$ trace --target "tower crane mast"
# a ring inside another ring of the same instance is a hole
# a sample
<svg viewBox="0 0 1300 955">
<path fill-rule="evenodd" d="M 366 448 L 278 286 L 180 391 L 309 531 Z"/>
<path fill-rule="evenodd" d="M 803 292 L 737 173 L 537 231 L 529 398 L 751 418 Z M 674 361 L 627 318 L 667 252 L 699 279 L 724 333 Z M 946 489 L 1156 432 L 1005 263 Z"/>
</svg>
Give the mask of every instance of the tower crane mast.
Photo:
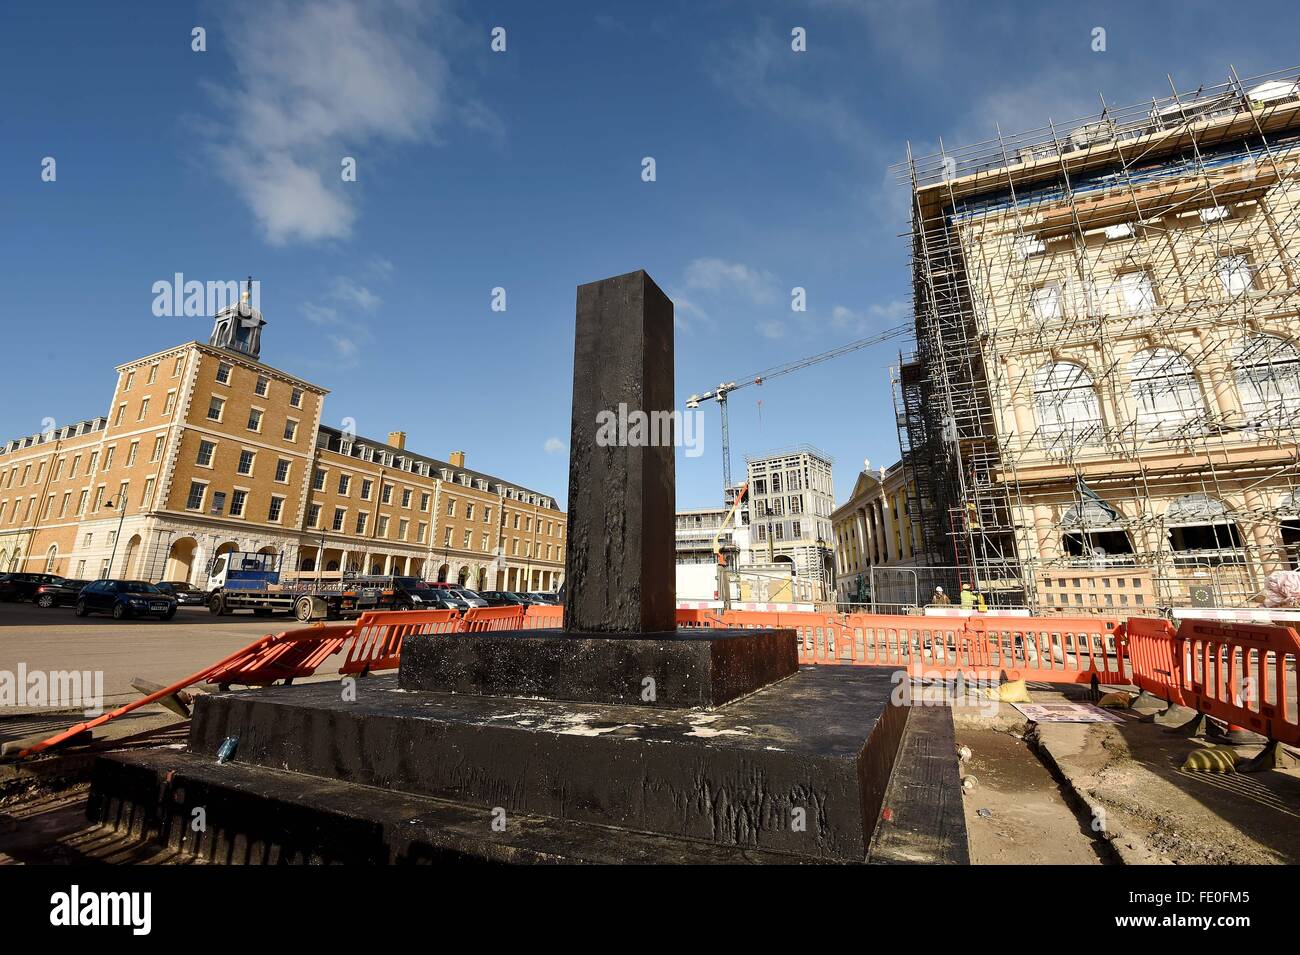
<svg viewBox="0 0 1300 955">
<path fill-rule="evenodd" d="M 760 385 L 775 378 L 816 365 L 875 344 L 905 335 L 913 329 L 911 323 L 903 323 L 869 337 L 849 342 L 830 350 L 770 368 L 736 381 L 722 382 L 709 391 L 691 395 L 686 404 L 687 409 L 698 409 L 702 401 L 715 400 L 720 407 L 724 488 L 724 500 L 728 490 L 732 485 L 730 447 L 728 397 L 732 392 L 754 385 Z"/>
</svg>

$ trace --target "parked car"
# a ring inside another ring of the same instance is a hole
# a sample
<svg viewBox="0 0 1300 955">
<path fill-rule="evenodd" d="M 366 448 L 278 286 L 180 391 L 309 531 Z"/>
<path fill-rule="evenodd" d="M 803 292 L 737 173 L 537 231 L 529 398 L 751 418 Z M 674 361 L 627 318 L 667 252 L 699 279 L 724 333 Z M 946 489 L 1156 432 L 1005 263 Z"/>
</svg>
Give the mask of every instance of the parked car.
<svg viewBox="0 0 1300 955">
<path fill-rule="evenodd" d="M 0 600 L 7 601 L 14 601 L 32 599 L 39 587 L 49 583 L 57 583 L 63 579 L 57 575 L 42 573 L 15 572 L 11 573 L 0 574 Z"/>
<path fill-rule="evenodd" d="M 166 581 L 155 584 L 159 591 L 175 597 L 178 605 L 182 606 L 189 605 L 205 606 L 207 604 L 208 592 L 187 582 Z"/>
<path fill-rule="evenodd" d="M 450 592 L 464 602 L 470 607 L 485 607 L 489 606 L 488 602 L 477 593 L 471 590 L 462 588 L 456 588 Z"/>
<path fill-rule="evenodd" d="M 83 617 L 90 613 L 110 613 L 116 620 L 136 616 L 156 616 L 169 621 L 176 613 L 177 599 L 145 581 L 101 579 L 91 583 L 81 590 L 76 602 L 76 616 Z"/>
<path fill-rule="evenodd" d="M 33 597 L 33 602 L 39 607 L 48 608 L 74 605 L 81 590 L 91 581 L 68 579 L 62 579 L 56 582 L 42 584 L 37 589 Z"/>
<path fill-rule="evenodd" d="M 529 606 L 537 602 L 525 594 L 505 591 L 486 591 L 479 592 L 479 596 L 486 600 L 489 606 Z"/>
<path fill-rule="evenodd" d="M 451 588 L 430 586 L 427 595 L 422 594 L 422 605 L 427 609 L 447 609 L 461 611 L 468 610 L 470 605 L 458 596 Z"/>
<path fill-rule="evenodd" d="M 392 603 L 396 609 L 412 610 L 425 609 L 441 609 L 434 606 L 435 592 L 422 578 L 410 576 L 396 576 L 391 579 Z"/>
<path fill-rule="evenodd" d="M 556 594 L 540 592 L 530 592 L 522 595 L 527 597 L 536 603 L 551 605 L 558 605 L 560 602 Z"/>
</svg>

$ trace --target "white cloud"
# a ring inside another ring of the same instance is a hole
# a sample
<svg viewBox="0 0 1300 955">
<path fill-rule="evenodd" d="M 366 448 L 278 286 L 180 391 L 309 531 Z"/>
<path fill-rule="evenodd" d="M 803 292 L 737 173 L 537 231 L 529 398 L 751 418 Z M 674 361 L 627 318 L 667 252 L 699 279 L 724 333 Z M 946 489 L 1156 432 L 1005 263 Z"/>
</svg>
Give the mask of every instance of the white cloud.
<svg viewBox="0 0 1300 955">
<path fill-rule="evenodd" d="M 685 288 L 717 295 L 736 293 L 756 304 L 770 304 L 778 298 L 777 280 L 771 273 L 751 268 L 741 263 L 728 262 L 718 258 L 696 258 L 686 268 L 682 282 Z"/>
<path fill-rule="evenodd" d="M 366 312 L 372 312 L 381 304 L 382 299 L 367 288 L 346 277 L 341 276 L 335 279 L 332 288 L 332 294 L 334 298 L 357 307 Z"/>
<path fill-rule="evenodd" d="M 831 325 L 838 330 L 847 331 L 864 337 L 908 321 L 912 313 L 911 302 L 901 299 L 895 299 L 885 303 L 873 303 L 860 313 L 839 304 L 835 305 L 831 313 Z"/>
<path fill-rule="evenodd" d="M 561 452 L 564 448 L 564 444 L 558 437 L 552 436 L 546 440 L 543 447 L 545 452 L 549 454 L 553 454 Z"/>
<path fill-rule="evenodd" d="M 223 115 L 221 137 L 213 143 L 213 162 L 249 208 L 271 244 L 345 238 L 356 219 L 355 197 L 378 146 L 429 139 L 436 125 L 461 111 L 450 104 L 448 62 L 425 34 L 450 19 L 441 10 L 425 11 L 411 3 L 382 3 L 378 0 L 323 0 L 309 4 L 249 0 L 234 7 L 225 18 L 222 31 L 232 58 L 230 82 L 210 88 Z M 345 155 L 358 158 L 358 183 L 343 183 L 340 162 Z"/>
</svg>

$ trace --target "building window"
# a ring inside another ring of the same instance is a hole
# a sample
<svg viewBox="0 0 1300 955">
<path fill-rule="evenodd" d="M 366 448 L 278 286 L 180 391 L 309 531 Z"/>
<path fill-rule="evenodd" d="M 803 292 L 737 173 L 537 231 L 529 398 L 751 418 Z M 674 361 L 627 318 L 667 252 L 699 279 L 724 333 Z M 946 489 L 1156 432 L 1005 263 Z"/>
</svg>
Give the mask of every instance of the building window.
<svg viewBox="0 0 1300 955">
<path fill-rule="evenodd" d="M 124 466 L 128 468 L 133 467 L 137 458 L 139 446 L 139 440 L 131 442 L 129 446 L 128 456 Z M 61 471 L 62 460 L 59 461 L 59 468 Z M 55 480 L 58 480 L 58 474 L 55 474 Z"/>
<path fill-rule="evenodd" d="M 489 536 L 487 533 L 483 533 L 481 539 L 481 550 L 486 553 L 489 549 Z"/>
<path fill-rule="evenodd" d="M 114 426 L 120 426 L 123 422 L 127 404 L 123 403 L 118 407 L 114 423 Z"/>
<path fill-rule="evenodd" d="M 255 394 L 260 397 L 264 397 L 268 394 L 269 388 L 269 380 L 266 376 L 258 375 L 255 386 Z"/>
<path fill-rule="evenodd" d="M 263 415 L 262 410 L 255 408 L 250 409 L 247 425 L 247 430 L 260 433 Z"/>
<path fill-rule="evenodd" d="M 1253 335 L 1240 346 L 1234 360 L 1234 369 L 1238 392 L 1244 413 L 1253 422 L 1264 421 L 1274 425 L 1293 420 L 1300 411 L 1300 349 L 1282 338 L 1266 335 Z"/>
<path fill-rule="evenodd" d="M 141 508 L 146 509 L 151 505 L 155 482 L 154 477 L 147 477 L 145 481 L 141 502 Z"/>
<path fill-rule="evenodd" d="M 449 498 L 448 501 L 447 512 L 447 516 L 455 516 L 456 510 L 456 502 L 454 498 Z"/>
<path fill-rule="evenodd" d="M 392 485 L 384 484 L 381 488 L 381 503 L 386 504 L 391 504 L 392 489 L 393 491 Z"/>
<path fill-rule="evenodd" d="M 443 543 L 444 547 L 450 547 L 452 539 L 453 529 L 449 527 L 445 529 Z"/>
<path fill-rule="evenodd" d="M 184 356 L 177 356 L 173 368 L 172 377 L 179 377 L 183 368 Z"/>
<path fill-rule="evenodd" d="M 428 512 L 430 508 L 430 503 L 431 499 L 429 493 L 422 493 L 420 500 L 420 511 Z"/>
<path fill-rule="evenodd" d="M 150 405 L 150 397 L 146 396 L 141 401 L 137 421 L 144 421 L 148 414 L 148 410 Z"/>
<path fill-rule="evenodd" d="M 277 523 L 280 521 L 285 497 L 272 495 L 268 512 L 268 522 Z"/>
<path fill-rule="evenodd" d="M 338 532 L 342 531 L 344 527 L 346 509 L 342 508 L 335 508 L 332 524 L 332 530 Z"/>
<path fill-rule="evenodd" d="M 319 526 L 321 510 L 321 505 L 317 504 L 311 504 L 308 509 L 307 520 L 307 526 L 315 528 Z"/>
<path fill-rule="evenodd" d="M 286 441 L 292 442 L 296 440 L 296 434 L 298 426 L 298 422 L 293 419 L 287 419 L 285 424 L 283 436 Z"/>
<path fill-rule="evenodd" d="M 1199 387 L 1190 364 L 1178 353 L 1170 349 L 1156 348 L 1139 353 L 1130 363 L 1128 370 L 1136 410 L 1138 433 L 1140 437 L 1167 435 L 1177 431 L 1190 421 L 1203 417 L 1204 405 Z"/>
<path fill-rule="evenodd" d="M 1225 563 L 1243 563 L 1245 559 L 1240 531 L 1222 502 L 1202 493 L 1194 493 L 1178 498 L 1169 505 L 1164 516 L 1164 523 L 1176 566 L 1195 565 L 1217 565 Z"/>
<path fill-rule="evenodd" d="M 226 495 L 224 492 L 217 491 L 212 494 L 212 504 L 210 510 L 212 514 L 219 515 L 223 513 L 225 505 Z"/>
<path fill-rule="evenodd" d="M 318 469 L 315 470 L 313 478 L 313 489 L 318 490 L 323 490 L 326 479 L 326 473 L 324 469 Z"/>
<path fill-rule="evenodd" d="M 406 519 L 399 519 L 398 534 L 398 538 L 404 541 L 407 539 L 409 528 L 409 521 Z"/>
<path fill-rule="evenodd" d="M 115 453 L 116 444 L 108 447 L 105 453 L 102 470 L 106 472 L 111 469 Z M 24 477 L 24 484 L 25 482 L 25 475 Z"/>
<path fill-rule="evenodd" d="M 229 384 L 232 369 L 230 365 L 224 362 L 219 362 L 216 372 L 216 382 L 220 384 Z"/>
<path fill-rule="evenodd" d="M 411 504 L 412 494 L 412 490 L 408 488 L 403 490 L 401 502 L 401 506 L 404 508 L 409 508 Z"/>
<path fill-rule="evenodd" d="M 255 461 L 255 452 L 248 449 L 242 449 L 237 466 L 237 473 L 246 476 L 252 475 Z"/>
<path fill-rule="evenodd" d="M 426 539 L 428 526 L 426 522 L 419 522 L 417 528 L 418 534 L 417 539 L 419 543 L 424 543 Z"/>
<path fill-rule="evenodd" d="M 344 474 L 339 474 L 338 489 L 337 493 L 341 496 L 349 496 L 351 476 Z"/>
<path fill-rule="evenodd" d="M 151 464 L 159 461 L 161 457 L 166 437 L 161 435 L 156 437 L 150 460 Z"/>
<path fill-rule="evenodd" d="M 278 459 L 275 475 L 275 481 L 282 483 L 287 483 L 290 474 L 291 462 L 289 459 Z"/>
<path fill-rule="evenodd" d="M 175 407 L 176 391 L 170 389 L 167 393 L 163 412 L 163 416 L 166 417 L 171 415 Z"/>
<path fill-rule="evenodd" d="M 210 400 L 207 416 L 209 420 L 220 422 L 222 418 L 225 401 L 219 397 L 213 396 Z"/>
<path fill-rule="evenodd" d="M 156 381 L 159 364 L 155 363 L 149 366 L 146 384 L 152 384 Z"/>
<path fill-rule="evenodd" d="M 191 482 L 186 503 L 186 508 L 190 510 L 201 510 L 206 488 L 206 484 L 199 482 Z"/>
<path fill-rule="evenodd" d="M 377 536 L 382 537 L 387 537 L 388 535 L 389 518 L 385 515 L 381 515 L 377 520 Z"/>
<path fill-rule="evenodd" d="M 135 371 L 131 371 L 127 373 L 123 389 L 123 391 L 130 391 L 133 385 L 135 378 Z"/>
<path fill-rule="evenodd" d="M 360 494 L 361 499 L 367 501 L 371 500 L 373 486 L 373 482 L 369 479 L 363 479 L 361 483 Z"/>
<path fill-rule="evenodd" d="M 364 534 L 366 529 L 368 514 L 364 512 L 357 513 L 355 524 L 355 533 L 359 535 Z"/>
<path fill-rule="evenodd" d="M 302 408 L 302 403 L 303 393 L 301 389 L 297 387 L 293 387 L 291 391 L 290 401 L 290 405 L 295 408 Z"/>
<path fill-rule="evenodd" d="M 1092 380 L 1084 368 L 1073 363 L 1059 362 L 1042 367 L 1034 377 L 1033 392 L 1041 446 L 1057 445 L 1062 437 L 1072 444 L 1090 441 L 1096 437 L 1101 423 L 1099 404 Z"/>
<path fill-rule="evenodd" d="M 208 441 L 200 441 L 196 461 L 197 465 L 208 468 L 212 467 L 215 449 L 215 443 Z"/>
<path fill-rule="evenodd" d="M 1255 283 L 1254 270 L 1247 256 L 1243 254 L 1220 255 L 1217 262 L 1216 271 L 1226 296 L 1235 297 L 1253 288 Z"/>
<path fill-rule="evenodd" d="M 1131 314 L 1150 310 L 1156 307 L 1156 299 L 1150 274 L 1144 270 L 1120 274 L 1116 281 L 1116 288 L 1123 311 Z"/>
</svg>

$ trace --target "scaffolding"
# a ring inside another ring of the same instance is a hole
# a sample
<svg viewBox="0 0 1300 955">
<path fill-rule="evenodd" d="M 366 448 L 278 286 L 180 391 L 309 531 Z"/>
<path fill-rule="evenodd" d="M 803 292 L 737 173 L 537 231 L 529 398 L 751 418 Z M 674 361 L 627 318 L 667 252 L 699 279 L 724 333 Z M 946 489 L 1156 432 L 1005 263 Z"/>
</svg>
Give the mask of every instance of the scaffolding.
<svg viewBox="0 0 1300 955">
<path fill-rule="evenodd" d="M 1063 592 L 1080 601 L 1079 579 L 1146 581 L 1163 606 L 1199 601 L 1234 607 L 1255 601 L 1267 573 L 1300 564 L 1300 68 L 1217 85 L 1171 95 L 1119 109 L 1104 102 L 1096 115 L 957 149 L 908 158 L 894 169 L 912 193 L 911 247 L 916 350 L 900 357 L 893 379 L 896 419 L 911 508 L 932 564 L 958 564 L 992 602 L 1048 609 Z"/>
</svg>

